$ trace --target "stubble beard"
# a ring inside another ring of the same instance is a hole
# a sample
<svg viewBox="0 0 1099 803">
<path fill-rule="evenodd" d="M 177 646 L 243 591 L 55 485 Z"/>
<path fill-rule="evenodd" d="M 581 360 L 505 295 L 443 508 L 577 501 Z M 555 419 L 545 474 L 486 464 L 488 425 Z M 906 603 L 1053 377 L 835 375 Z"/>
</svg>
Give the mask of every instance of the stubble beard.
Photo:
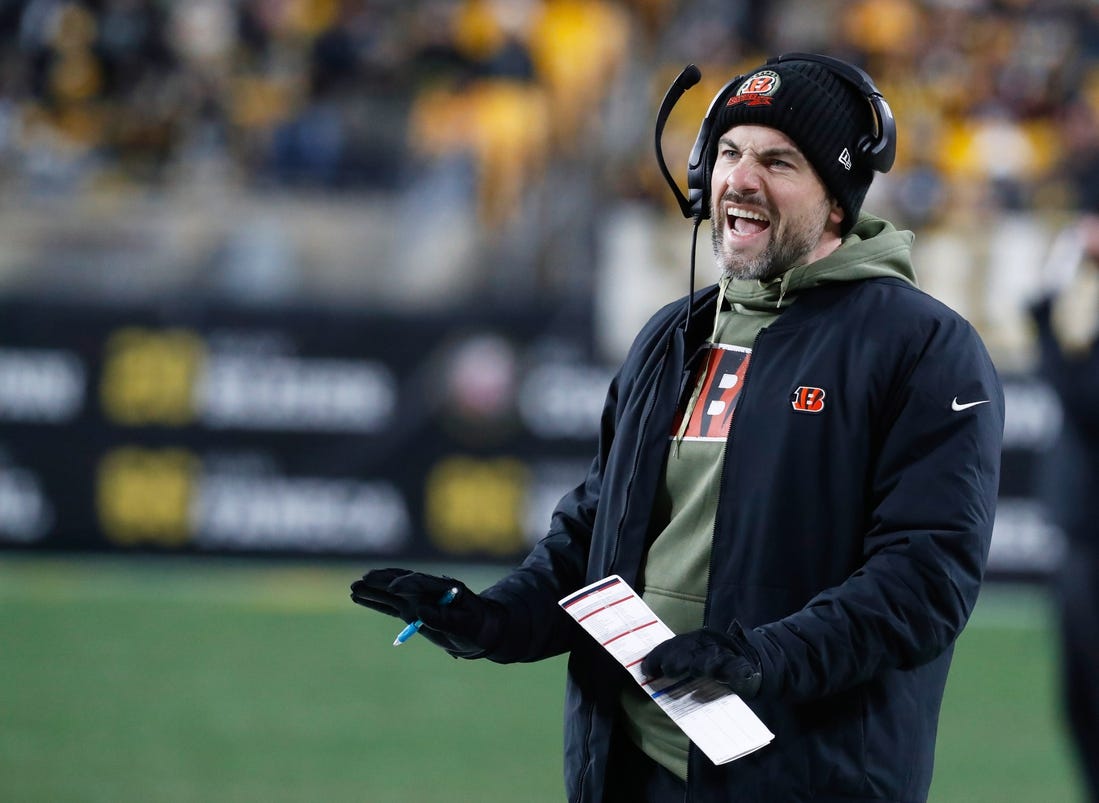
<svg viewBox="0 0 1099 803">
<path fill-rule="evenodd" d="M 715 261 L 726 278 L 767 281 L 780 276 L 790 269 L 805 262 L 819 241 L 824 230 L 831 203 L 826 199 L 820 207 L 820 215 L 815 219 L 806 218 L 793 223 L 788 232 L 781 232 L 773 228 L 765 249 L 752 257 L 737 252 L 727 253 L 724 248 L 724 215 L 720 213 L 711 216 L 711 235 Z M 737 197 L 729 195 L 722 199 L 722 203 L 727 202 L 755 205 L 768 210 L 768 218 L 775 219 L 770 210 L 757 198 Z"/>
</svg>

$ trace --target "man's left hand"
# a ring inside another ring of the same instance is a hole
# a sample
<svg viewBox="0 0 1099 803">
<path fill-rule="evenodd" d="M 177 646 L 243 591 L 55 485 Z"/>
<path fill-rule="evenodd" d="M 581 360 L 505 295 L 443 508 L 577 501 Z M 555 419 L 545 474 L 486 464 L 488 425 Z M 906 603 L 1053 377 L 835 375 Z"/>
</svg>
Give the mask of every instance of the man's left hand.
<svg viewBox="0 0 1099 803">
<path fill-rule="evenodd" d="M 762 679 L 758 656 L 741 633 L 739 625 L 734 623 L 735 633 L 729 634 L 710 628 L 703 628 L 673 637 L 656 646 L 642 662 L 641 669 L 648 677 L 689 678 L 711 678 L 727 686 L 735 693 L 744 698 L 752 698 L 759 692 Z"/>
</svg>

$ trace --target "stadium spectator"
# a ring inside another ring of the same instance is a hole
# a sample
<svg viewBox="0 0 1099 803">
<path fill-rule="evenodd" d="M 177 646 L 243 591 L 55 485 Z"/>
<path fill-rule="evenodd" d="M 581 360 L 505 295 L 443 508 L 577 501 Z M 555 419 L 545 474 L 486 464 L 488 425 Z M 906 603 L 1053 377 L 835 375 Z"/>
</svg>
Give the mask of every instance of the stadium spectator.
<svg viewBox="0 0 1099 803">
<path fill-rule="evenodd" d="M 547 534 L 518 568 L 479 595 L 453 579 L 399 569 L 373 569 L 351 585 L 354 602 L 410 622 L 420 618 L 426 636 L 456 657 L 529 662 L 569 651 L 565 760 L 569 801 L 696 801 L 925 800 L 930 786 L 938 715 L 955 639 L 969 618 L 983 578 L 997 494 L 1004 407 L 999 379 L 977 334 L 958 314 L 916 289 L 909 233 L 860 210 L 874 173 L 891 169 L 895 142 L 885 101 L 875 101 L 868 78 L 843 62 L 793 57 L 742 74 L 721 91 L 698 137 L 707 168 L 688 182 L 700 192 L 695 215 L 712 217 L 713 255 L 722 272 L 720 282 L 665 307 L 643 328 L 607 394 L 597 455 L 585 479 L 558 503 Z M 613 573 L 630 583 L 677 635 L 654 648 L 641 665 L 645 686 L 658 678 L 712 678 L 745 698 L 775 735 L 774 743 L 720 767 L 710 762 L 622 669 L 558 607 L 560 598 Z"/>
<path fill-rule="evenodd" d="M 659 87 L 670 64 L 678 68 L 683 53 L 707 52 L 706 74 L 735 72 L 764 50 L 826 48 L 875 71 L 902 119 L 913 120 L 921 135 L 900 147 L 896 174 L 880 190 L 897 194 L 891 208 L 912 213 L 914 224 L 929 223 L 925 203 L 911 194 L 930 187 L 941 218 L 985 195 L 964 190 L 974 182 L 990 182 L 999 202 L 1032 207 L 1043 199 L 1026 196 L 1038 173 L 1057 158 L 1061 134 L 1051 122 L 1066 96 L 1094 78 L 1095 11 L 1072 3 L 945 3 L 928 0 L 864 0 L 851 4 L 680 3 L 673 0 L 524 0 L 436 0 L 412 5 L 371 0 L 248 0 L 164 5 L 153 0 L 38 0 L 0 8 L 0 120 L 8 131 L 6 175 L 36 181 L 94 185 L 98 175 L 153 185 L 187 173 L 188 161 L 224 151 L 242 181 L 395 191 L 407 175 L 397 175 L 409 152 L 421 153 L 423 109 L 443 90 L 470 90 L 476 131 L 470 143 L 473 190 L 486 234 L 501 227 L 501 210 L 514 222 L 516 188 L 540 180 L 553 160 L 584 157 L 619 174 L 606 177 L 606 186 L 652 187 L 628 174 L 638 170 L 636 162 L 599 160 L 605 106 L 618 93 L 643 81 Z M 1013 159 L 989 160 L 989 136 L 1012 143 Z"/>
</svg>

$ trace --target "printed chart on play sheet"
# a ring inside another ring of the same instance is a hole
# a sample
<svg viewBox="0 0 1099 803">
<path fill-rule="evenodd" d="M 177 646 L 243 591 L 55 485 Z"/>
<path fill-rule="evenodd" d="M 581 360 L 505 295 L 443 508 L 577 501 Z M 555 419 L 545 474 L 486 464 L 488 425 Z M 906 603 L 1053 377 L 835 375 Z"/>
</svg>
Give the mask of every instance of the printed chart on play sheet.
<svg viewBox="0 0 1099 803">
<path fill-rule="evenodd" d="M 653 647 L 674 635 L 632 588 L 617 575 L 612 575 L 588 586 L 559 601 L 560 605 L 627 670 L 649 695 L 715 764 L 723 764 L 741 757 L 768 744 L 775 737 L 743 701 L 724 686 L 712 680 L 689 680 L 673 681 L 662 678 L 649 679 L 641 673 L 640 664 Z"/>
</svg>

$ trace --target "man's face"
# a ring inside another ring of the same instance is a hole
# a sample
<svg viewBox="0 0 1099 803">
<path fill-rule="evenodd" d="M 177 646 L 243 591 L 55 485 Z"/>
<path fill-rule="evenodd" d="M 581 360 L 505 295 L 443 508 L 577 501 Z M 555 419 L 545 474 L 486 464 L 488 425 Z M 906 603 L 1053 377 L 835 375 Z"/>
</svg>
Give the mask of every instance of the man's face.
<svg viewBox="0 0 1099 803">
<path fill-rule="evenodd" d="M 812 166 L 792 141 L 779 130 L 763 126 L 739 125 L 731 128 L 720 139 L 711 181 L 712 236 L 715 258 L 723 273 L 737 279 L 771 279 L 798 265 L 818 260 L 839 246 L 843 209 L 830 197 Z"/>
</svg>

